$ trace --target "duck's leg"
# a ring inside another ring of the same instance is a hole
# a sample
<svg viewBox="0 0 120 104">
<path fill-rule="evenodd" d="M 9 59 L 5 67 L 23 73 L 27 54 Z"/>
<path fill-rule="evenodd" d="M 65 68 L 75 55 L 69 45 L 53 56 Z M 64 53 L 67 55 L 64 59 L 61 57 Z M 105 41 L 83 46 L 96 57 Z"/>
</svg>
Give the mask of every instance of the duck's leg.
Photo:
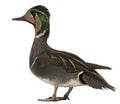
<svg viewBox="0 0 120 104">
<path fill-rule="evenodd" d="M 69 100 L 69 97 L 68 97 L 73 88 L 74 87 L 69 87 L 68 91 L 65 93 L 63 97 L 58 97 L 59 100 Z"/>
<path fill-rule="evenodd" d="M 69 87 L 68 91 L 65 93 L 63 97 L 56 97 L 56 95 L 58 87 L 55 86 L 55 89 L 52 97 L 49 97 L 47 101 L 56 101 L 65 100 L 69 100 L 69 97 L 68 97 L 73 88 L 74 87 Z"/>
<path fill-rule="evenodd" d="M 64 98 L 64 99 L 68 99 L 69 101 L 69 97 L 68 97 L 73 88 L 74 87 L 69 87 L 68 91 L 65 93 Z"/>
<path fill-rule="evenodd" d="M 38 99 L 38 101 L 58 101 L 60 100 L 56 97 L 58 86 L 59 85 L 55 85 L 54 87 L 54 91 L 53 96 L 45 99 Z"/>
</svg>

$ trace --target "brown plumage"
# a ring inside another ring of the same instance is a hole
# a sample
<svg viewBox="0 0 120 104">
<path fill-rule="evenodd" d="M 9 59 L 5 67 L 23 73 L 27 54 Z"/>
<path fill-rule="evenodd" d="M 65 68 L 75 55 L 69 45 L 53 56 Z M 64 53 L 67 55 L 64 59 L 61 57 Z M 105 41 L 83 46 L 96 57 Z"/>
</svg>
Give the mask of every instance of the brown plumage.
<svg viewBox="0 0 120 104">
<path fill-rule="evenodd" d="M 46 60 L 47 62 L 52 64 L 53 65 L 60 65 L 66 68 L 64 69 L 69 73 L 76 73 L 83 72 L 79 77 L 80 80 L 85 84 L 90 86 L 91 87 L 98 89 L 102 89 L 107 88 L 112 90 L 115 91 L 115 88 L 106 82 L 104 78 L 96 71 L 94 70 L 101 69 L 105 69 L 109 70 L 111 69 L 110 67 L 94 64 L 83 61 L 82 59 L 75 55 L 74 54 L 62 51 L 52 50 L 48 50 L 50 51 L 44 51 L 48 53 L 45 54 L 48 54 L 49 57 Z M 41 58 L 40 60 L 42 60 Z M 57 61 L 58 60 L 60 61 Z"/>
<path fill-rule="evenodd" d="M 74 86 L 75 87 L 76 86 L 87 85 L 94 88 L 99 89 L 107 88 L 112 90 L 115 91 L 115 88 L 106 82 L 104 78 L 95 70 L 100 69 L 111 69 L 110 67 L 104 66 L 86 62 L 76 55 L 63 51 L 59 51 L 52 48 L 47 44 L 47 40 L 49 35 L 50 26 L 49 21 L 50 14 L 47 8 L 39 5 L 40 6 L 36 6 L 28 10 L 24 16 L 18 18 L 14 18 L 13 20 L 24 21 L 26 21 L 34 26 L 35 30 L 35 36 L 32 48 L 31 47 L 30 60 L 30 69 L 34 75 L 45 82 L 53 85 L 54 87 L 54 91 L 53 96 L 46 99 L 39 99 L 39 101 L 56 101 L 69 99 L 68 97 Z M 65 93 L 63 97 L 56 97 L 58 87 L 69 87 L 68 91 Z"/>
</svg>

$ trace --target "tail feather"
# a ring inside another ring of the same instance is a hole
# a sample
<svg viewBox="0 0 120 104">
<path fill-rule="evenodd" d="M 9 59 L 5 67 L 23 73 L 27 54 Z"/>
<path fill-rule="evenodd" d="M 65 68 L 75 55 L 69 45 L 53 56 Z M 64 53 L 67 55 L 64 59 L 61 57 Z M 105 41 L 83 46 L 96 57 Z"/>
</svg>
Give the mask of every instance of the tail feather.
<svg viewBox="0 0 120 104">
<path fill-rule="evenodd" d="M 89 85 L 91 87 L 98 89 L 104 89 L 105 88 L 106 89 L 107 88 L 112 90 L 115 91 L 115 88 L 106 82 L 104 78 L 99 74 L 95 71 L 90 71 L 92 72 L 86 72 L 82 73 L 79 77 L 81 81 L 85 84 Z"/>
<path fill-rule="evenodd" d="M 87 64 L 90 68 L 91 70 L 98 69 L 109 69 L 110 71 L 111 68 L 107 66 L 97 65 L 98 64 L 87 63 Z"/>
</svg>

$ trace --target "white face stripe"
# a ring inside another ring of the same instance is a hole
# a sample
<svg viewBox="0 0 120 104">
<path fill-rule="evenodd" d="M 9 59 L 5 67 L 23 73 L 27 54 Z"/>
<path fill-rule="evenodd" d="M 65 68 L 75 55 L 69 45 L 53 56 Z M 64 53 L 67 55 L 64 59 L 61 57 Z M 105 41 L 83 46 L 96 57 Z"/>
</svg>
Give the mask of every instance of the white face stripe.
<svg viewBox="0 0 120 104">
<path fill-rule="evenodd" d="M 44 35 L 48 29 L 47 29 L 42 32 L 44 33 L 41 33 L 35 36 L 35 38 L 39 38 L 43 36 L 44 36 Z"/>
</svg>

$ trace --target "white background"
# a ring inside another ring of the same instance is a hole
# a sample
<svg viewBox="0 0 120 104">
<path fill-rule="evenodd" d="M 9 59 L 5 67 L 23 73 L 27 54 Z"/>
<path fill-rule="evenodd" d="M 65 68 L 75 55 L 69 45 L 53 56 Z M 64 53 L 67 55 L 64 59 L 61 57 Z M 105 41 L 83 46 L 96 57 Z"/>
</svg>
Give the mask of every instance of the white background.
<svg viewBox="0 0 120 104">
<path fill-rule="evenodd" d="M 51 14 L 51 31 L 50 36 L 48 40 L 48 44 L 52 47 L 56 49 L 62 50 L 74 53 L 78 55 L 86 61 L 109 66 L 113 69 L 111 70 L 101 70 L 99 71 L 106 80 L 111 84 L 116 87 L 116 93 L 109 90 L 99 90 L 93 89 L 89 87 L 78 87 L 74 88 L 74 89 L 70 95 L 71 100 L 67 101 L 55 102 L 55 104 L 71 104 L 76 103 L 83 104 L 120 104 L 120 43 L 120 0 L 5 0 L 0 2 L 0 104 L 43 104 L 43 102 L 38 102 L 37 99 L 40 98 L 45 98 L 51 96 L 53 92 L 53 86 L 47 84 L 41 81 L 34 76 L 32 74 L 29 69 L 29 56 L 30 50 L 34 36 L 34 28 L 29 23 L 23 22 L 12 21 L 12 18 L 22 16 L 30 8 L 37 5 L 45 5 L 49 10 Z M 65 88 L 60 88 L 58 92 L 58 96 L 62 96 L 67 89 Z"/>
</svg>

